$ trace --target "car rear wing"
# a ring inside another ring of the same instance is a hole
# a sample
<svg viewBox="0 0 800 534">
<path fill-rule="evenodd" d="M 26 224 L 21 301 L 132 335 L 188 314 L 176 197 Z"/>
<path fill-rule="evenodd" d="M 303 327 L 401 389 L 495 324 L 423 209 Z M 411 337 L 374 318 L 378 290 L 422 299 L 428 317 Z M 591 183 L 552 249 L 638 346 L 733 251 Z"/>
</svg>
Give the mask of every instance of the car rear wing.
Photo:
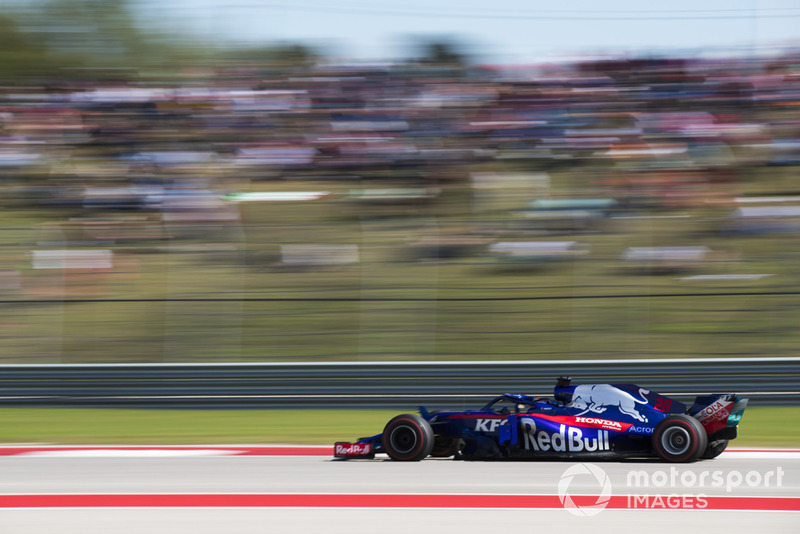
<svg viewBox="0 0 800 534">
<path fill-rule="evenodd" d="M 689 415 L 700 421 L 710 438 L 716 436 L 723 436 L 727 438 L 727 434 L 736 434 L 735 428 L 738 424 L 748 403 L 748 399 L 740 398 L 734 394 L 716 394 L 718 395 L 698 396 L 689 410 Z"/>
</svg>

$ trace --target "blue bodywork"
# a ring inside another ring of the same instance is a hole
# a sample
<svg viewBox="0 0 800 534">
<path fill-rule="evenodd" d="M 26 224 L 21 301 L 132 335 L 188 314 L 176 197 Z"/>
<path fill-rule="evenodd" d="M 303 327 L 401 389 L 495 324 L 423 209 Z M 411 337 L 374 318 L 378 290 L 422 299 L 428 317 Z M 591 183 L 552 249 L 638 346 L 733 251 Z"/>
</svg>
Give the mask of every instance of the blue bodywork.
<svg viewBox="0 0 800 534">
<path fill-rule="evenodd" d="M 614 384 L 572 385 L 568 379 L 561 379 L 556 386 L 553 397 L 536 397 L 508 393 L 498 396 L 477 410 L 431 412 L 420 406 L 420 415 L 431 424 L 434 434 L 434 445 L 430 456 L 454 456 L 458 459 L 504 459 L 545 457 L 578 458 L 586 457 L 599 458 L 646 457 L 656 456 L 653 447 L 653 434 L 659 422 L 671 414 L 687 414 L 700 420 L 708 435 L 708 441 L 736 438 L 736 427 L 748 400 L 723 394 L 698 397 L 691 407 L 671 398 L 632 384 Z M 372 454 L 383 452 L 382 434 L 357 441 L 370 444 Z"/>
</svg>

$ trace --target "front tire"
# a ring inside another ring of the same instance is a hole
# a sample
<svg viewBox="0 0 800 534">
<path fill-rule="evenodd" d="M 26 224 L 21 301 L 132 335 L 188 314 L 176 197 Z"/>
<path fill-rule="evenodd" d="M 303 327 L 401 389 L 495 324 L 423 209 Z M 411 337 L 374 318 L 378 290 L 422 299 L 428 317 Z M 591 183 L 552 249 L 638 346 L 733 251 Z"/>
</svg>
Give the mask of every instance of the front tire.
<svg viewBox="0 0 800 534">
<path fill-rule="evenodd" d="M 393 460 L 402 461 L 420 461 L 431 453 L 434 443 L 434 434 L 430 423 L 418 415 L 412 414 L 403 414 L 395 417 L 388 422 L 384 429 L 382 436 L 382 444 L 384 449 Z"/>
<path fill-rule="evenodd" d="M 653 436 L 653 449 L 660 458 L 670 462 L 694 462 L 706 451 L 708 444 L 707 434 L 701 423 L 691 416 L 680 414 L 667 416 L 656 426 Z"/>
</svg>

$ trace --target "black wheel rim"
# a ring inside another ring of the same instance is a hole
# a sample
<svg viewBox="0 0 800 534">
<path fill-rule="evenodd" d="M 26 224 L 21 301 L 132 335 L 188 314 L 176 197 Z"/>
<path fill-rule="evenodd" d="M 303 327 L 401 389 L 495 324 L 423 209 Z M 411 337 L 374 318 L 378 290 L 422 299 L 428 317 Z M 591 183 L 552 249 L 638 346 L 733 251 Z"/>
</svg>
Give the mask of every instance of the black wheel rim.
<svg viewBox="0 0 800 534">
<path fill-rule="evenodd" d="M 396 452 L 401 454 L 410 452 L 414 449 L 417 443 L 417 434 L 412 427 L 405 425 L 400 425 L 391 430 L 390 436 L 390 440 L 392 447 Z"/>
<path fill-rule="evenodd" d="M 686 429 L 679 427 L 671 427 L 662 434 L 661 443 L 664 449 L 671 455 L 680 455 L 688 451 L 691 446 L 691 437 L 689 433 Z"/>
</svg>

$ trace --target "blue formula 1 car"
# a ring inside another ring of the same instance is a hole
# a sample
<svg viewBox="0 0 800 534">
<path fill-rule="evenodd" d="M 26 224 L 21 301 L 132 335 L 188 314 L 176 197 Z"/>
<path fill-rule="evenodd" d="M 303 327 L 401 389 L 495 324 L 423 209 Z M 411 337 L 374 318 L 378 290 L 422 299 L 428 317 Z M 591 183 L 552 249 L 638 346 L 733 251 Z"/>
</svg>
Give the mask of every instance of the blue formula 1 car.
<svg viewBox="0 0 800 534">
<path fill-rule="evenodd" d="M 561 377 L 556 385 L 553 398 L 534 397 L 518 394 L 502 394 L 478 410 L 429 412 L 421 406 L 420 415 L 408 414 L 398 415 L 389 421 L 381 434 L 359 439 L 356 443 L 336 442 L 333 455 L 338 458 L 373 458 L 376 453 L 385 453 L 396 461 L 417 461 L 430 456 L 464 459 L 603 458 L 657 457 L 670 462 L 689 462 L 717 457 L 737 435 L 737 427 L 748 401 L 733 394 L 718 394 L 697 397 L 691 406 L 632 384 L 572 385 L 569 378 Z"/>
</svg>

